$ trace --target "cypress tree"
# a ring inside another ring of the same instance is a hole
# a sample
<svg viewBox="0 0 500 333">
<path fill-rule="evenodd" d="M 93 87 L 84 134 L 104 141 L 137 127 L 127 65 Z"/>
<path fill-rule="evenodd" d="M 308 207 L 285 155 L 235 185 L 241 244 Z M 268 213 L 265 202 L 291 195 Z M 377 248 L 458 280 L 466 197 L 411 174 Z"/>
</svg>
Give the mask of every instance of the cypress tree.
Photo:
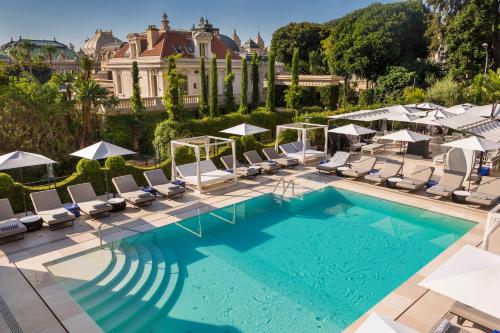
<svg viewBox="0 0 500 333">
<path fill-rule="evenodd" d="M 266 106 L 271 112 L 274 108 L 275 104 L 275 57 L 274 52 L 271 51 L 268 55 L 268 68 L 267 87 Z"/>
<path fill-rule="evenodd" d="M 217 63 L 217 59 L 215 55 L 215 53 L 212 57 L 212 59 L 210 69 L 210 117 L 214 117 L 218 116 L 218 86 Z"/>
<path fill-rule="evenodd" d="M 232 73 L 232 69 L 231 52 L 228 50 L 225 57 L 226 61 L 226 74 L 224 78 L 224 87 L 225 107 L 226 113 L 234 112 L 234 95 L 233 88 L 234 74 Z"/>
<path fill-rule="evenodd" d="M 201 93 L 199 97 L 199 107 L 201 116 L 204 117 L 208 115 L 208 95 L 207 82 L 205 70 L 205 58 L 202 56 L 200 59 L 200 77 Z"/>
<path fill-rule="evenodd" d="M 142 127 L 142 116 L 145 110 L 141 96 L 141 91 L 139 81 L 139 72 L 138 65 L 136 61 L 134 61 L 132 67 L 132 76 L 133 92 L 130 98 L 132 117 L 133 122 L 132 125 L 132 137 L 135 147 L 136 143 L 140 148 L 141 144 L 141 139 L 142 135 L 141 131 Z"/>
<path fill-rule="evenodd" d="M 259 64 L 259 60 L 258 55 L 254 52 L 252 56 L 251 64 L 252 70 L 252 102 L 251 102 L 253 107 L 257 107 L 259 104 L 259 80 L 260 82 L 259 74 L 259 70 L 258 66 Z"/>
<path fill-rule="evenodd" d="M 241 82 L 240 80 L 241 86 L 241 99 L 240 103 L 239 112 L 243 113 L 244 114 L 248 113 L 248 103 L 247 99 L 248 83 L 247 62 L 245 57 L 242 57 L 241 78 Z"/>
<path fill-rule="evenodd" d="M 174 56 L 168 56 L 168 64 L 167 71 L 165 74 L 166 80 L 168 85 L 163 98 L 167 113 L 170 119 L 174 121 L 178 121 L 180 117 L 180 112 L 182 111 L 184 94 L 183 87 L 184 80 L 181 77 L 177 72 L 175 63 L 176 57 Z"/>
<path fill-rule="evenodd" d="M 288 108 L 295 109 L 297 112 L 300 107 L 300 102 L 302 93 L 299 84 L 299 51 L 297 47 L 294 51 L 292 59 L 292 72 L 291 85 L 288 89 L 285 94 L 285 98 L 286 102 Z"/>
</svg>

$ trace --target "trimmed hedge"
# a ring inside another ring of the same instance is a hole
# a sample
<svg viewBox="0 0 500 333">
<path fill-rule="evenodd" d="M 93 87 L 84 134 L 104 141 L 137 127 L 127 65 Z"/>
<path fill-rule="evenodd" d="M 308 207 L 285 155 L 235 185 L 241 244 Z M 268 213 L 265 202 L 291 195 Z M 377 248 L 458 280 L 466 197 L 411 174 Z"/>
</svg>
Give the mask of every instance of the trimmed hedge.
<svg viewBox="0 0 500 333">
<path fill-rule="evenodd" d="M 56 189 L 62 202 L 72 202 L 67 189 L 68 186 L 87 182 L 90 182 L 98 195 L 105 193 L 106 186 L 104 170 L 97 161 L 83 159 L 78 162 L 75 172 L 64 180 L 49 185 L 39 186 L 26 186 L 16 182 L 10 175 L 4 173 L 0 173 L 0 198 L 8 198 L 15 212 L 19 212 L 23 211 L 23 187 L 24 191 L 28 210 L 33 210 L 29 193 L 51 189 Z M 171 173 L 171 162 L 169 158 L 157 166 L 147 167 L 139 167 L 126 163 L 122 156 L 107 159 L 105 164 L 108 169 L 108 184 L 110 192 L 115 190 L 110 179 L 117 176 L 131 174 L 140 187 L 147 184 L 142 172 L 157 168 L 161 168 L 169 178 Z M 187 150 L 180 150 L 176 156 L 177 163 L 182 164 L 194 161 L 194 156 L 190 155 Z"/>
</svg>

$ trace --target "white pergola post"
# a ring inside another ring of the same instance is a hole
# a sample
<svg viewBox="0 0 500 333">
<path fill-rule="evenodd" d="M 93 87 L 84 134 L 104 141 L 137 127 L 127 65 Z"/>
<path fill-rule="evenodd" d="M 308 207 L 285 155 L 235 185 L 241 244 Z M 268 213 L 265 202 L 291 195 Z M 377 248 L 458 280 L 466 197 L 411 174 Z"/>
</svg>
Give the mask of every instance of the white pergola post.
<svg viewBox="0 0 500 333">
<path fill-rule="evenodd" d="M 171 181 L 175 181 L 177 176 L 176 164 L 175 159 L 175 142 L 173 141 L 171 141 L 171 177 Z"/>
<path fill-rule="evenodd" d="M 201 193 L 202 189 L 201 178 L 200 156 L 200 147 L 196 145 L 195 150 L 196 161 L 197 179 L 197 191 Z"/>
<path fill-rule="evenodd" d="M 306 152 L 307 146 L 306 148 L 307 140 L 307 131 L 306 129 L 302 129 L 299 133 L 301 132 L 302 140 L 302 162 L 305 166 L 306 162 Z"/>
<path fill-rule="evenodd" d="M 237 167 L 236 150 L 236 142 L 234 141 L 232 142 L 231 143 L 232 155 L 232 159 L 233 165 L 232 165 L 234 176 L 234 183 L 237 183 L 237 173 L 236 169 Z"/>
<path fill-rule="evenodd" d="M 328 124 L 327 127 L 324 128 L 325 142 L 324 146 L 325 158 L 328 154 Z"/>
<path fill-rule="evenodd" d="M 205 150 L 206 160 L 210 159 L 210 146 L 211 145 L 207 144 L 204 146 Z"/>
</svg>

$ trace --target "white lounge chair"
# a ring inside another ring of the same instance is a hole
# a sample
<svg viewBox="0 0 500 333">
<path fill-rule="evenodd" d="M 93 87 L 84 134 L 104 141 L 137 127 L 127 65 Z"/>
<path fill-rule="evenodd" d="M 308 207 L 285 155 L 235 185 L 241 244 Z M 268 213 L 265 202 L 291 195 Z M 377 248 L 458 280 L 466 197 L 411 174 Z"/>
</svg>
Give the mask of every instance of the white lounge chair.
<svg viewBox="0 0 500 333">
<path fill-rule="evenodd" d="M 445 170 L 443 175 L 440 180 L 439 183 L 427 189 L 426 192 L 437 196 L 444 197 L 448 197 L 452 195 L 454 191 L 459 190 L 462 186 L 463 181 L 465 177 L 465 173 L 464 172 L 449 170 Z"/>
<path fill-rule="evenodd" d="M 396 183 L 396 187 L 401 189 L 410 190 L 417 190 L 423 188 L 431 178 L 435 168 L 429 166 L 423 165 L 416 165 L 411 173 L 407 176 L 403 177 L 402 181 Z"/>
<path fill-rule="evenodd" d="M 48 224 L 51 230 L 53 230 L 73 225 L 73 221 L 76 219 L 75 215 L 64 208 L 58 195 L 56 189 L 43 191 L 35 192 L 30 194 L 35 211 L 42 219 L 42 220 Z"/>
<path fill-rule="evenodd" d="M 326 173 L 330 174 L 334 172 L 336 172 L 337 168 L 342 167 L 340 166 L 345 166 L 350 156 L 350 152 L 337 151 L 329 161 L 325 163 L 322 163 L 316 166 L 316 170 L 317 169 L 319 173 Z"/>
<path fill-rule="evenodd" d="M 272 161 L 277 163 L 281 166 L 285 168 L 292 168 L 296 167 L 299 163 L 299 160 L 296 158 L 291 158 L 284 156 L 286 155 L 278 154 L 274 148 L 269 147 L 267 148 L 263 148 L 262 151 L 268 161 Z"/>
<path fill-rule="evenodd" d="M 261 172 L 261 168 L 257 166 L 249 166 L 249 167 L 242 165 L 236 160 L 236 163 L 235 170 L 238 175 L 245 178 L 253 178 L 260 174 Z M 225 155 L 227 156 L 222 156 L 220 159 L 222 163 L 226 168 L 228 170 L 233 170 L 233 155 Z"/>
<path fill-rule="evenodd" d="M 362 156 L 360 159 L 354 162 L 350 165 L 350 169 L 342 171 L 342 175 L 347 177 L 358 178 L 362 177 L 366 175 L 372 170 L 376 163 L 376 157 L 370 157 Z"/>
<path fill-rule="evenodd" d="M 274 173 L 278 172 L 281 167 L 278 163 L 271 162 L 267 161 L 264 161 L 258 153 L 254 150 L 246 152 L 243 154 L 250 165 L 262 168 L 263 171 L 267 173 Z"/>
<path fill-rule="evenodd" d="M 167 198 L 178 198 L 182 197 L 185 191 L 185 187 L 171 183 L 165 175 L 162 169 L 153 169 L 155 170 L 150 170 L 143 173 L 150 187 L 154 188 L 158 193 Z"/>
<path fill-rule="evenodd" d="M 467 202 L 481 205 L 486 206 L 492 205 L 497 202 L 500 198 L 500 177 L 483 176 L 479 185 L 476 191 L 470 193 L 472 194 L 468 196 L 465 199 Z"/>
<path fill-rule="evenodd" d="M 112 179 L 112 181 L 120 197 L 124 199 L 128 202 L 137 207 L 151 205 L 155 198 L 152 194 L 142 191 L 137 184 L 132 176 L 133 175 L 123 175 L 125 176 L 116 177 Z"/>
<path fill-rule="evenodd" d="M 8 199 L 0 199 L 0 244 L 24 238 L 24 234 L 26 233 L 27 229 L 15 216 L 12 208 Z"/>
<path fill-rule="evenodd" d="M 93 217 L 96 216 L 105 216 L 109 215 L 113 207 L 106 202 L 99 199 L 98 198 L 91 184 L 89 183 L 81 183 L 83 184 L 72 185 L 67 188 L 73 203 L 77 204 L 81 211 L 86 214 Z"/>
<path fill-rule="evenodd" d="M 398 161 L 390 160 L 386 160 L 381 169 L 377 173 L 373 174 L 367 174 L 364 178 L 370 182 L 379 183 L 384 183 L 390 178 L 398 176 L 400 174 L 402 167 L 402 163 Z"/>
<path fill-rule="evenodd" d="M 212 160 L 209 159 L 205 160 L 200 160 L 200 183 L 198 184 L 197 165 L 196 161 L 192 163 L 181 165 L 177 165 L 176 169 L 180 176 L 186 183 L 196 187 L 201 184 L 201 187 L 230 180 L 234 180 L 234 174 L 230 172 L 222 170 L 217 169 L 215 165 Z"/>
</svg>

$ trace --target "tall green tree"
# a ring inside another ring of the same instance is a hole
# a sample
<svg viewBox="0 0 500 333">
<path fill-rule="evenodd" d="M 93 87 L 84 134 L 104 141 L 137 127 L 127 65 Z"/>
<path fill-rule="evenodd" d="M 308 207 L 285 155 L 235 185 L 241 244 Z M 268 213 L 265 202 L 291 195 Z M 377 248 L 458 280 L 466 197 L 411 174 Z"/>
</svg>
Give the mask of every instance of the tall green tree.
<svg viewBox="0 0 500 333">
<path fill-rule="evenodd" d="M 288 108 L 296 110 L 300 108 L 301 97 L 302 93 L 301 89 L 299 85 L 299 50 L 295 49 L 293 56 L 291 65 L 292 73 L 291 84 L 285 94 L 285 100 Z"/>
<path fill-rule="evenodd" d="M 320 50 L 314 50 L 309 52 L 308 57 L 308 70 L 309 74 L 315 75 L 319 75 L 324 74 L 328 72 L 327 66 L 325 66 L 324 59 L 323 55 Z"/>
<path fill-rule="evenodd" d="M 139 80 L 139 70 L 138 65 L 135 60 L 132 65 L 132 95 L 130 98 L 132 117 L 132 139 L 135 147 L 137 145 L 140 147 L 142 143 L 142 126 L 143 114 L 145 110 L 141 96 L 141 92 Z"/>
<path fill-rule="evenodd" d="M 248 75 L 247 62 L 245 57 L 242 57 L 241 73 L 240 86 L 241 95 L 240 102 L 239 112 L 244 114 L 248 113 L 248 101 L 247 97 L 248 93 Z"/>
<path fill-rule="evenodd" d="M 33 56 L 34 44 L 29 40 L 22 40 L 19 46 L 22 51 L 26 56 L 26 58 L 28 65 L 30 75 L 33 75 Z"/>
<path fill-rule="evenodd" d="M 385 73 L 390 66 L 402 65 L 420 58 L 424 60 L 427 56 L 427 41 L 424 37 L 426 26 L 426 15 L 427 9 L 420 1 L 407 1 L 384 4 L 374 4 L 362 9 L 357 10 L 339 19 L 329 23 L 332 29 L 329 37 L 323 42 L 323 46 L 330 70 L 332 74 L 340 75 L 347 79 L 353 75 L 373 80 Z"/>
<path fill-rule="evenodd" d="M 232 66 L 231 53 L 228 49 L 225 56 L 226 64 L 226 73 L 224 79 L 224 91 L 225 107 L 226 113 L 230 113 L 234 111 L 234 96 L 233 87 L 234 75 L 232 72 Z"/>
<path fill-rule="evenodd" d="M 56 51 L 56 49 L 53 45 L 47 44 L 49 45 L 45 45 L 42 47 L 42 51 L 43 53 L 49 61 L 49 65 L 51 73 L 53 70 L 53 57 Z"/>
<path fill-rule="evenodd" d="M 208 116 L 208 89 L 207 84 L 208 86 L 205 68 L 205 57 L 203 56 L 201 57 L 200 58 L 200 80 L 201 90 L 199 98 L 199 105 L 200 115 L 203 117 Z"/>
<path fill-rule="evenodd" d="M 257 107 L 259 105 L 260 97 L 259 84 L 260 86 L 259 69 L 259 59 L 258 54 L 254 52 L 252 55 L 251 65 L 252 71 L 252 97 L 251 102 L 253 107 Z"/>
<path fill-rule="evenodd" d="M 266 106 L 271 112 L 274 108 L 275 106 L 275 97 L 276 99 L 275 90 L 275 56 L 273 51 L 270 51 L 268 55 L 268 68 L 267 83 L 266 102 Z"/>
<path fill-rule="evenodd" d="M 321 41 L 328 36 L 329 30 L 326 26 L 320 24 L 305 22 L 300 23 L 291 23 L 276 30 L 273 34 L 270 47 L 275 53 L 276 60 L 285 64 L 286 68 L 290 68 L 294 51 L 298 47 L 300 51 L 299 55 L 300 63 L 303 64 L 301 70 L 307 73 L 308 69 L 307 65 L 309 52 L 317 50 L 321 47 Z"/>
<path fill-rule="evenodd" d="M 210 71 L 210 117 L 214 117 L 218 116 L 218 80 L 217 63 L 217 59 L 215 55 L 216 54 L 213 54 L 211 62 Z"/>
<path fill-rule="evenodd" d="M 166 109 L 168 115 L 170 120 L 177 121 L 180 119 L 184 101 L 184 80 L 181 75 L 177 72 L 176 66 L 176 62 L 177 56 L 168 56 L 167 72 L 164 74 L 167 82 L 167 88 L 165 91 L 163 98 Z"/>
</svg>

